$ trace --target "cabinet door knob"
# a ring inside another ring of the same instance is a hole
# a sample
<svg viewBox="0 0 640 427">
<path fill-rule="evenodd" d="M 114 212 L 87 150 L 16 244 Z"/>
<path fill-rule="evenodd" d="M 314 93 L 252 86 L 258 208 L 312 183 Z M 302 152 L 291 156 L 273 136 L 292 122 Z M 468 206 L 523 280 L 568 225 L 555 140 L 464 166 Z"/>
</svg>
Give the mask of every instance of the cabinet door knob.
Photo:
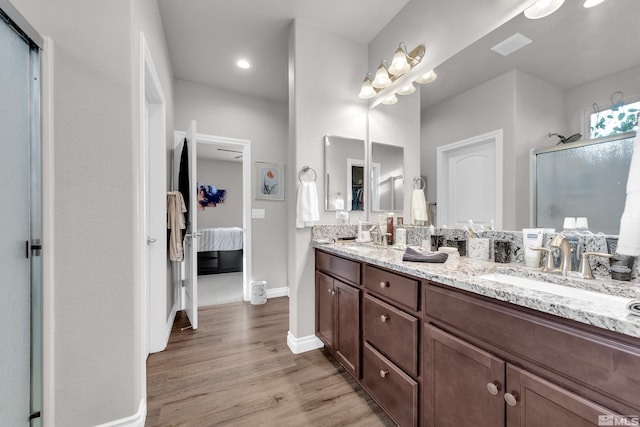
<svg viewBox="0 0 640 427">
<path fill-rule="evenodd" d="M 381 283 L 380 281 L 380 288 L 385 289 L 383 288 L 388 288 L 390 286 L 388 282 L 386 282 L 382 281 Z"/>
<path fill-rule="evenodd" d="M 332 289 L 331 294 L 333 297 L 336 293 L 336 291 L 334 290 L 333 291 Z"/>
<path fill-rule="evenodd" d="M 380 316 L 380 318 L 381 322 L 385 322 L 389 320 L 389 315 L 384 314 Z"/>
<path fill-rule="evenodd" d="M 500 382 L 496 381 L 495 381 L 487 384 L 487 389 L 491 395 L 496 396 L 499 392 L 501 388 L 501 386 Z"/>
<path fill-rule="evenodd" d="M 504 399 L 505 401 L 508 405 L 513 407 L 517 405 L 518 400 L 518 396 L 516 392 L 512 392 L 514 393 L 505 393 L 504 395 Z"/>
<path fill-rule="evenodd" d="M 328 293 L 331 294 L 333 292 L 332 289 L 328 289 Z"/>
<path fill-rule="evenodd" d="M 388 376 L 389 372 L 388 370 L 380 370 L 380 374 L 381 378 L 386 378 Z"/>
</svg>

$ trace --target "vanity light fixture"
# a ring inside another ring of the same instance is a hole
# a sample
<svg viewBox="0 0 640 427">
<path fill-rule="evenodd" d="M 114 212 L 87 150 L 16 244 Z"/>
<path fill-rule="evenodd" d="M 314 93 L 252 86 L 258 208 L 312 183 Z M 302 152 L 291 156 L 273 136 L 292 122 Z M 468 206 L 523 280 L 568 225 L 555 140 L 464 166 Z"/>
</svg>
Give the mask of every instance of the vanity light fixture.
<svg viewBox="0 0 640 427">
<path fill-rule="evenodd" d="M 376 72 L 375 78 L 372 83 L 373 88 L 378 89 L 383 89 L 391 85 L 392 82 L 389 75 L 385 60 L 383 60 L 379 66 Z"/>
<path fill-rule="evenodd" d="M 437 74 L 433 71 L 435 70 L 430 70 L 416 79 L 415 82 L 422 84 L 429 83 L 433 82 L 437 77 Z"/>
<path fill-rule="evenodd" d="M 360 92 L 358 96 L 362 99 L 369 99 L 374 97 L 377 93 L 376 89 L 373 87 L 370 73 L 367 73 L 362 83 Z"/>
<path fill-rule="evenodd" d="M 398 101 L 398 97 L 397 99 L 396 94 L 393 93 L 385 97 L 381 100 L 381 103 L 387 105 L 392 105 L 397 103 Z"/>
<path fill-rule="evenodd" d="M 397 99 L 396 95 L 408 95 L 415 92 L 416 89 L 413 83 L 428 83 L 433 81 L 438 76 L 431 70 L 415 78 L 417 69 L 412 73 L 409 72 L 422 61 L 425 53 L 425 49 L 423 45 L 418 46 L 408 53 L 405 43 L 400 43 L 393 56 L 392 63 L 388 66 L 385 60 L 382 60 L 373 79 L 370 73 L 366 75 L 362 83 L 358 97 L 364 99 L 368 99 L 375 98 L 381 92 L 378 100 L 374 101 L 374 106 L 378 103 L 383 103 L 388 105 L 397 103 Z M 403 78 L 407 73 L 411 74 Z"/>
<path fill-rule="evenodd" d="M 585 8 L 589 8 L 594 7 L 604 2 L 606 0 L 585 0 L 584 4 L 583 2 L 583 7 Z"/>
<path fill-rule="evenodd" d="M 547 16 L 553 13 L 560 8 L 563 4 L 565 0 L 539 0 L 524 11 L 525 18 L 534 19 L 539 19 Z"/>
</svg>

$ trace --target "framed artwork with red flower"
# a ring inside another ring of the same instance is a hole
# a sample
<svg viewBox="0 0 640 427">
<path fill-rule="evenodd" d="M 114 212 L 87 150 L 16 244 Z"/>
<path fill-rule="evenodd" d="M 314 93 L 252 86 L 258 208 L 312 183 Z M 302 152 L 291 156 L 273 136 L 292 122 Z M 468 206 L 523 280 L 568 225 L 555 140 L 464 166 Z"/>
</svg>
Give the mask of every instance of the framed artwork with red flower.
<svg viewBox="0 0 640 427">
<path fill-rule="evenodd" d="M 260 200 L 269 200 L 284 201 L 284 165 L 262 162 L 255 162 L 255 170 L 257 182 L 256 193 L 255 199 Z"/>
</svg>

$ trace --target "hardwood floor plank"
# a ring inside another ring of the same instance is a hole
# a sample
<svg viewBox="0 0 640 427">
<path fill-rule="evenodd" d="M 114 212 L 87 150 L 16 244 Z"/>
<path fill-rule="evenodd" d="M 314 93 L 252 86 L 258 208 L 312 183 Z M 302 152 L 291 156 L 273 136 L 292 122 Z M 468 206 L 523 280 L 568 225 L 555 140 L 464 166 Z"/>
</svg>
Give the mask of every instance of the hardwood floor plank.
<svg viewBox="0 0 640 427">
<path fill-rule="evenodd" d="M 349 375 L 323 348 L 297 355 L 292 354 L 286 344 L 288 325 L 288 298 L 269 299 L 268 304 L 255 306 L 245 302 L 202 308 L 198 311 L 200 327 L 197 331 L 180 329 L 189 324 L 183 312 L 178 313 L 166 351 L 150 355 L 147 362 L 147 426 L 390 426 L 395 425 Z"/>
</svg>

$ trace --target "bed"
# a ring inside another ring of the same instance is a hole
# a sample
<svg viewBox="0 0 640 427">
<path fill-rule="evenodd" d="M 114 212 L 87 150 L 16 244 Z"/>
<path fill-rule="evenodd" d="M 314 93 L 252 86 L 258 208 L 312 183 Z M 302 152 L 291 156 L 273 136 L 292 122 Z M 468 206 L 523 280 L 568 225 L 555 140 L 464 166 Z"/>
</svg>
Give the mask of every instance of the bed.
<svg viewBox="0 0 640 427">
<path fill-rule="evenodd" d="M 214 228 L 199 229 L 200 236 L 197 238 L 198 264 L 198 275 L 203 275 L 234 272 L 241 272 L 243 263 L 243 229 L 238 227 L 218 227 Z"/>
</svg>

